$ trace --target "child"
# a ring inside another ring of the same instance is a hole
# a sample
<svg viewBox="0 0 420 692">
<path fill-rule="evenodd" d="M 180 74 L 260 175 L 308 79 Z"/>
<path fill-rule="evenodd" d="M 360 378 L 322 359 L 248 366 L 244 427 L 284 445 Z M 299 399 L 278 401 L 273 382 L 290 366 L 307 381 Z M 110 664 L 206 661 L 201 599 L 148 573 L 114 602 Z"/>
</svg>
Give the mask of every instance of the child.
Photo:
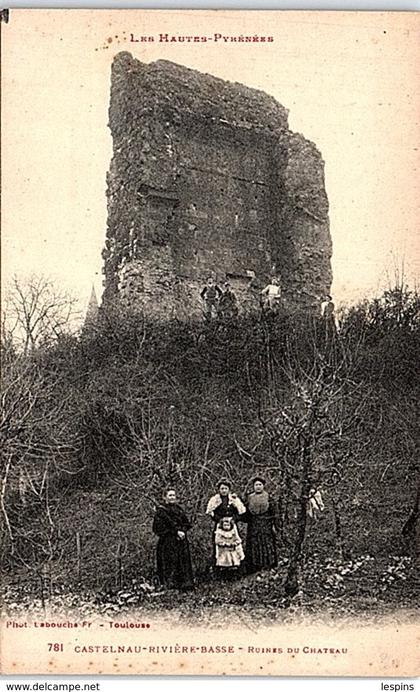
<svg viewBox="0 0 420 692">
<path fill-rule="evenodd" d="M 219 574 L 220 578 L 228 578 L 235 575 L 241 563 L 245 558 L 241 540 L 235 523 L 232 517 L 225 517 L 220 520 L 217 526 L 215 534 L 216 562 L 216 567 Z"/>
</svg>

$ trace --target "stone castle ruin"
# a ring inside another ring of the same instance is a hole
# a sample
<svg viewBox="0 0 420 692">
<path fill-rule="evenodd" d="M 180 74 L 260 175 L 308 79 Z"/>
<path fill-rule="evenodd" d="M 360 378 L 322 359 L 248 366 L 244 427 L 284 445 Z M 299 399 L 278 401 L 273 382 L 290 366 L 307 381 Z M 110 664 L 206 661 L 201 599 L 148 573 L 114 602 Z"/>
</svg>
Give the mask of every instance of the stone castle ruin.
<svg viewBox="0 0 420 692">
<path fill-rule="evenodd" d="M 104 305 L 117 300 L 157 316 L 194 317 L 202 314 L 200 291 L 209 275 L 221 283 L 228 280 L 237 296 L 241 312 L 258 309 L 260 292 L 273 274 L 280 278 L 285 305 L 292 309 L 314 309 L 331 289 L 331 242 L 328 217 L 328 201 L 324 184 L 324 163 L 315 145 L 288 129 L 288 111 L 271 96 L 240 84 L 228 82 L 164 60 L 145 65 L 123 51 L 113 61 L 109 121 L 113 142 L 113 156 L 108 177 L 108 227 L 104 251 Z"/>
</svg>

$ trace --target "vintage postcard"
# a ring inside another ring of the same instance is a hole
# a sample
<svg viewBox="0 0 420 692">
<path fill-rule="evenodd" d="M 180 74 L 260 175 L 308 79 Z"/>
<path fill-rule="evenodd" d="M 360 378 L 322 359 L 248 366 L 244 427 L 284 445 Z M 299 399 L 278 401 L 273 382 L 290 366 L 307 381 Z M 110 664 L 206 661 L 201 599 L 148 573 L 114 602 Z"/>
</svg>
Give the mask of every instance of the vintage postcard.
<svg viewBox="0 0 420 692">
<path fill-rule="evenodd" d="M 0 512 L 1 589 L 0 666 L 3 674 L 108 674 L 416 676 L 420 673 L 419 373 L 420 167 L 419 128 L 420 14 L 411 12 L 338 12 L 166 10 L 12 10 L 1 13 L 2 187 L 2 387 Z"/>
</svg>

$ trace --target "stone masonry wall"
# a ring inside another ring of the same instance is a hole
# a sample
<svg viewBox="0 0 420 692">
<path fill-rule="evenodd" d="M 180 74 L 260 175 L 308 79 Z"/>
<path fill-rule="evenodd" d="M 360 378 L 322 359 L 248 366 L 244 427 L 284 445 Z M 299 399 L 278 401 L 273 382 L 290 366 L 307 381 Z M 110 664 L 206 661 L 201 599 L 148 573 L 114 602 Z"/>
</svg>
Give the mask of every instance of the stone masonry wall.
<svg viewBox="0 0 420 692">
<path fill-rule="evenodd" d="M 200 289 L 210 274 L 220 283 L 228 279 L 238 297 L 242 312 L 258 308 L 259 293 L 274 271 L 280 277 L 286 302 L 290 308 L 315 306 L 331 287 L 331 245 L 328 220 L 328 202 L 324 186 L 323 161 L 314 145 L 288 129 L 286 109 L 265 93 L 215 78 L 166 61 L 144 65 L 127 53 L 119 53 L 113 63 L 109 117 L 114 153 L 108 177 L 108 227 L 104 252 L 104 302 L 119 300 L 162 317 L 188 317 L 201 315 Z"/>
</svg>

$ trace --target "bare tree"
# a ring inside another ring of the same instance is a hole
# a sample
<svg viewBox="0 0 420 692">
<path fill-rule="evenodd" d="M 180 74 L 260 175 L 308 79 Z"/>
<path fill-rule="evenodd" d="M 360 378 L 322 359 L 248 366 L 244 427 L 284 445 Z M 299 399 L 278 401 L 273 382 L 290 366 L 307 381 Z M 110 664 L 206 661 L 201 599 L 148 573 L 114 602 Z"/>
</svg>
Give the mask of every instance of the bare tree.
<svg viewBox="0 0 420 692">
<path fill-rule="evenodd" d="M 416 559 L 420 560 L 420 481 L 419 479 L 414 504 L 411 510 L 410 514 L 403 527 L 402 532 L 403 536 L 407 539 L 411 549 L 414 553 Z"/>
<path fill-rule="evenodd" d="M 290 556 L 285 586 L 286 596 L 291 597 L 299 591 L 299 568 L 303 554 L 308 518 L 308 502 L 317 490 L 332 488 L 332 510 L 334 518 L 337 548 L 341 553 L 340 482 L 347 471 L 350 453 L 354 456 L 360 453 L 359 444 L 366 445 L 366 438 L 358 435 L 358 426 L 366 426 L 363 415 L 371 394 L 365 383 L 354 381 L 352 377 L 353 366 L 347 353 L 339 347 L 319 350 L 313 343 L 313 356 L 304 364 L 295 354 L 296 344 L 290 344 L 286 364 L 283 368 L 283 377 L 286 383 L 277 394 L 273 385 L 266 405 L 261 412 L 262 426 L 269 438 L 273 457 L 277 460 L 283 491 L 283 522 L 287 522 L 290 539 Z"/>
<path fill-rule="evenodd" d="M 68 293 L 57 288 L 51 280 L 43 276 L 32 275 L 26 279 L 14 277 L 9 288 L 6 292 L 3 309 L 2 328 L 3 342 L 9 340 L 22 349 L 25 355 L 32 351 L 38 346 L 48 344 L 73 328 L 78 315 L 75 298 Z"/>
<path fill-rule="evenodd" d="M 34 562 L 35 568 L 49 563 L 56 557 L 57 535 L 51 493 L 52 486 L 56 479 L 79 473 L 82 462 L 82 438 L 79 431 L 79 402 L 62 376 L 47 372 L 28 356 L 8 350 L 2 360 L 2 383 L 0 419 L 0 510 L 2 517 L 1 543 L 5 555 L 11 555 L 13 559 L 24 564 L 28 551 L 39 556 Z M 29 514 L 36 505 L 36 520 L 25 525 L 26 510 Z"/>
</svg>

